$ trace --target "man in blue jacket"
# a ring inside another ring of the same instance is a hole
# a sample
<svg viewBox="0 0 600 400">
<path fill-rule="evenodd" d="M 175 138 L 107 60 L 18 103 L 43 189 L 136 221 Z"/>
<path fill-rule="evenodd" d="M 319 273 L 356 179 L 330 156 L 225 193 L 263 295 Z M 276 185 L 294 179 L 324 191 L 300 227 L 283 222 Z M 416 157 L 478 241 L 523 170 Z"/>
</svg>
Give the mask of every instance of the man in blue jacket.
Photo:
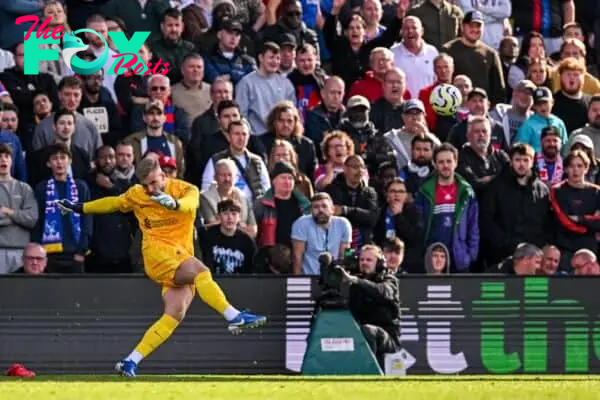
<svg viewBox="0 0 600 400">
<path fill-rule="evenodd" d="M 450 250 L 451 260 L 451 272 L 469 272 L 470 265 L 477 259 L 480 239 L 478 221 L 478 206 L 473 189 L 464 178 L 455 173 L 458 157 L 458 150 L 450 144 L 444 143 L 434 150 L 434 160 L 436 171 L 433 176 L 425 181 L 418 192 L 415 202 L 425 222 L 425 247 L 436 242 L 441 242 Z"/>
</svg>

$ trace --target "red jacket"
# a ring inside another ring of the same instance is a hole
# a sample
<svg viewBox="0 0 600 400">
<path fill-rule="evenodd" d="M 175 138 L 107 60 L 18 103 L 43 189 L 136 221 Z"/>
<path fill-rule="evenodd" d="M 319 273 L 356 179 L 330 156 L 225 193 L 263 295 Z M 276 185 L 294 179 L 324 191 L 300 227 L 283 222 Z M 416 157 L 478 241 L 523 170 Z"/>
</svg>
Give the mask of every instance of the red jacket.
<svg viewBox="0 0 600 400">
<path fill-rule="evenodd" d="M 367 71 L 364 78 L 353 83 L 348 94 L 348 98 L 349 98 L 355 95 L 361 95 L 365 97 L 371 103 L 376 101 L 383 96 L 383 82 L 374 77 L 374 73 L 371 71 Z M 407 90 L 405 90 L 403 96 L 404 100 L 407 100 L 411 98 L 410 92 Z"/>
</svg>

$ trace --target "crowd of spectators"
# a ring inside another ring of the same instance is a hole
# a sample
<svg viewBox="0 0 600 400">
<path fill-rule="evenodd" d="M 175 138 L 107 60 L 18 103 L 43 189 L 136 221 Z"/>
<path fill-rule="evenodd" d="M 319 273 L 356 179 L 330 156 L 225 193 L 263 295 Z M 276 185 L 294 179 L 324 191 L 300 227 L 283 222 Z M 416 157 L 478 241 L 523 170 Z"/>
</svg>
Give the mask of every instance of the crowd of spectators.
<svg viewBox="0 0 600 400">
<path fill-rule="evenodd" d="M 216 273 L 319 274 L 319 254 L 329 251 L 336 260 L 371 242 L 381 247 L 390 268 L 400 274 L 500 273 L 524 275 L 600 275 L 597 255 L 600 238 L 600 84 L 600 3 L 592 0 L 512 0 L 484 1 L 460 0 L 261 0 L 45 0 L 13 0 L 0 3 L 0 273 L 126 273 L 143 271 L 139 222 L 130 214 L 61 215 L 56 200 L 86 201 L 121 194 L 137 182 L 134 166 L 144 157 L 156 157 L 167 176 L 189 181 L 201 189 L 195 239 L 196 253 Z M 40 62 L 37 75 L 26 75 L 23 34 L 31 25 L 14 23 L 22 15 L 38 15 L 50 29 L 61 27 L 68 33 L 85 27 L 99 33 L 80 35 L 89 47 L 77 55 L 87 61 L 120 53 L 108 32 L 152 32 L 137 54 L 145 64 L 169 63 L 163 74 L 136 75 L 131 69 L 120 75 L 108 74 L 113 58 L 96 74 L 77 75 L 64 62 L 61 45 L 43 45 L 60 52 L 57 60 Z M 433 111 L 429 98 L 437 84 L 454 84 L 464 97 L 455 115 L 441 116 Z"/>
</svg>

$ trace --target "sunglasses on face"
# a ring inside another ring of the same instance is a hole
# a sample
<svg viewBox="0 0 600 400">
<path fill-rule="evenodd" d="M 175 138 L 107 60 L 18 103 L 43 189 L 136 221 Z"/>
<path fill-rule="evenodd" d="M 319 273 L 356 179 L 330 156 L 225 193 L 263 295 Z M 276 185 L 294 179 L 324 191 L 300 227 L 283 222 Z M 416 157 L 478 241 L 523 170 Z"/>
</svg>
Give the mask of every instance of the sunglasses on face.
<svg viewBox="0 0 600 400">
<path fill-rule="evenodd" d="M 151 87 L 151 90 L 154 91 L 166 91 L 167 89 L 167 87 L 163 86 L 155 86 Z"/>
<path fill-rule="evenodd" d="M 299 11 L 290 11 L 285 14 L 289 17 L 299 17 L 303 14 Z"/>
</svg>

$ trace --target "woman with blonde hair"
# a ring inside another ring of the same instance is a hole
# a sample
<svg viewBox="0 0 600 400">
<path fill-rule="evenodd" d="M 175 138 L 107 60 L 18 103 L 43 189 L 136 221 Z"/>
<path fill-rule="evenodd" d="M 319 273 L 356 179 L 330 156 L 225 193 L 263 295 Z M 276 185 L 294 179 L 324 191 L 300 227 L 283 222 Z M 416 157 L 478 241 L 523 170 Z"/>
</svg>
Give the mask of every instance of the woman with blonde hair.
<svg viewBox="0 0 600 400">
<path fill-rule="evenodd" d="M 274 141 L 279 139 L 288 141 L 293 147 L 297 155 L 298 162 L 296 168 L 306 175 L 313 176 L 317 164 L 317 160 L 315 146 L 311 139 L 304 137 L 304 128 L 296 106 L 291 101 L 280 101 L 272 108 L 267 117 L 266 125 L 268 132 L 260 137 L 266 149 L 267 153 L 270 153 Z"/>
<path fill-rule="evenodd" d="M 71 34 L 72 31 L 67 21 L 66 9 L 62 2 L 58 0 L 46 0 L 42 6 L 42 21 L 50 17 L 51 19 L 47 26 L 48 30 L 51 31 L 60 26 L 64 28 L 64 35 Z M 73 73 L 69 67 L 64 63 L 62 56 L 62 47 L 63 39 L 61 39 L 60 43 L 52 44 L 41 44 L 39 49 L 54 49 L 58 50 L 59 54 L 58 60 L 54 61 L 41 61 L 39 67 L 39 71 L 51 74 L 57 83 L 65 76 L 73 75 Z"/>
<path fill-rule="evenodd" d="M 295 188 L 303 194 L 309 199 L 313 197 L 314 191 L 310 179 L 300 170 L 298 169 L 297 162 L 297 155 L 291 143 L 285 140 L 275 139 L 272 146 L 269 157 L 268 164 L 269 173 L 271 173 L 276 163 L 280 161 L 287 161 L 295 167 L 296 171 L 296 181 Z"/>
</svg>

